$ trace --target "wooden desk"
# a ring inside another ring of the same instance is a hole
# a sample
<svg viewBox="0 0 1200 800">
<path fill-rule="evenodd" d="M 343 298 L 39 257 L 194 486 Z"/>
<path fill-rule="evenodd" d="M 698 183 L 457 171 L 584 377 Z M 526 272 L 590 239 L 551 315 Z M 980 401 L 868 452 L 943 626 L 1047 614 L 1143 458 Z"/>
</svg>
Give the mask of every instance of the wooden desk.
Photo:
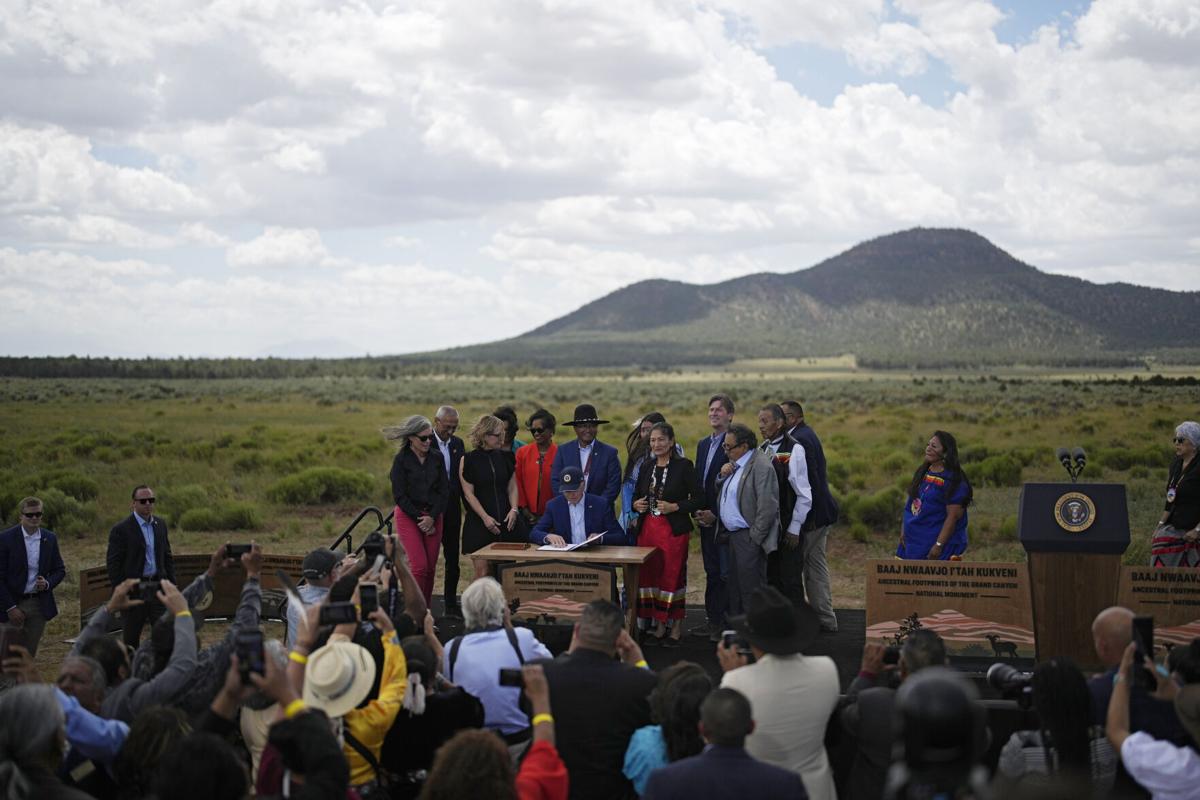
<svg viewBox="0 0 1200 800">
<path fill-rule="evenodd" d="M 657 548 L 629 546 L 595 546 L 567 552 L 561 551 L 539 550 L 537 545 L 531 545 L 526 549 L 497 549 L 497 544 L 490 544 L 470 554 L 469 557 L 495 563 L 502 562 L 568 561 L 573 563 L 622 567 L 624 583 L 626 588 L 627 624 L 630 635 L 636 638 L 637 630 L 637 593 L 641 566 L 656 552 Z"/>
</svg>

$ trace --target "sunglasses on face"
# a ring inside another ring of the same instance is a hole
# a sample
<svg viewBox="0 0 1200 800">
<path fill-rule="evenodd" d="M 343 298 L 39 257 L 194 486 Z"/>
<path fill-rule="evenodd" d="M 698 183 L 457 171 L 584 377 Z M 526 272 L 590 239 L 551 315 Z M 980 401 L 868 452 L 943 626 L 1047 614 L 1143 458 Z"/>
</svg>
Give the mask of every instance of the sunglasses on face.
<svg viewBox="0 0 1200 800">
<path fill-rule="evenodd" d="M 22 515 L 23 517 L 32 519 L 39 518 L 43 518 L 43 512 L 40 511 L 36 512 L 23 512 Z"/>
<path fill-rule="evenodd" d="M 532 435 L 540 435 L 548 431 L 546 428 L 536 427 L 532 427 L 528 429 Z"/>
<path fill-rule="evenodd" d="M 1184 437 L 1176 437 L 1172 440 L 1176 444 L 1182 444 L 1189 440 Z"/>
<path fill-rule="evenodd" d="M 432 433 L 427 435 L 414 435 L 414 439 L 415 438 L 424 443 L 429 443 L 434 437 Z"/>
<path fill-rule="evenodd" d="M 149 498 L 140 498 L 135 500 L 136 503 L 145 504 L 156 504 L 156 498 L 151 497 Z"/>
</svg>

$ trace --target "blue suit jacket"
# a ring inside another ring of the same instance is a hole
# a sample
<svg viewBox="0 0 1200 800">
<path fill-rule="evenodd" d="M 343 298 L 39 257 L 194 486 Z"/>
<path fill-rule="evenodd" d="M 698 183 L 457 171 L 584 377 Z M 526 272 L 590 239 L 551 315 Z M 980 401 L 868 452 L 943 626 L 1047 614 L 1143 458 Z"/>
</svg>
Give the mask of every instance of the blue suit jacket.
<svg viewBox="0 0 1200 800">
<path fill-rule="evenodd" d="M 580 502 L 586 506 L 584 516 L 587 535 L 603 531 L 604 537 L 600 544 L 609 545 L 623 545 L 628 543 L 627 536 L 616 519 L 611 504 L 606 503 L 604 498 L 588 493 Z M 537 544 L 544 544 L 546 535 L 553 533 L 562 536 L 569 544 L 571 540 L 571 526 L 568 502 L 565 497 L 560 495 L 551 499 L 547 504 L 545 512 L 530 533 L 530 541 Z"/>
<path fill-rule="evenodd" d="M 703 473 L 712 439 L 711 434 L 702 437 L 697 446 L 697 457 L 695 462 L 696 474 L 700 492 L 703 497 L 705 508 L 715 513 L 717 504 L 717 498 L 716 479 L 722 465 L 728 462 L 728 457 L 721 445 L 723 440 L 717 444 L 717 451 L 713 456 L 713 460 L 706 479 Z"/>
<path fill-rule="evenodd" d="M 805 800 L 808 796 L 799 774 L 753 759 L 743 748 L 710 745 L 700 754 L 671 763 L 651 773 L 642 800 L 690 800 L 701 797 L 711 800 L 744 800 L 748 798 L 770 798 L 774 800 Z"/>
<path fill-rule="evenodd" d="M 17 525 L 0 533 L 0 613 L 17 604 L 25 591 L 27 576 L 27 563 L 24 537 L 21 526 Z M 37 572 L 49 582 L 50 589 L 37 595 L 42 616 L 48 620 L 57 615 L 57 607 L 52 591 L 66 576 L 65 566 L 61 557 L 56 534 L 43 528 Z"/>
<path fill-rule="evenodd" d="M 587 494 L 602 496 L 612 508 L 620 494 L 622 480 L 618 452 L 615 447 L 595 440 L 588 473 L 587 484 Z M 559 493 L 559 478 L 564 468 L 571 466 L 583 468 L 580 458 L 579 444 L 577 439 L 559 446 L 551 466 L 551 481 L 553 494 L 557 497 Z"/>
</svg>

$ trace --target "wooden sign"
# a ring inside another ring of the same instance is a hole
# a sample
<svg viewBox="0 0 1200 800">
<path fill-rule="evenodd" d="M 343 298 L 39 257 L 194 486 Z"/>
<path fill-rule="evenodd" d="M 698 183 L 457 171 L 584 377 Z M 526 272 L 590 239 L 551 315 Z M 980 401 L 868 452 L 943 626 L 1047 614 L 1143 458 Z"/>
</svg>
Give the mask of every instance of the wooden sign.
<svg viewBox="0 0 1200 800">
<path fill-rule="evenodd" d="M 906 631 L 917 627 L 935 630 L 944 640 L 949 657 L 1033 659 L 1035 650 L 1028 570 L 1025 563 L 1003 563 L 881 559 L 866 562 L 867 640 L 896 644 Z"/>
<path fill-rule="evenodd" d="M 265 619 L 278 619 L 279 597 L 273 601 L 266 593 L 282 591 L 282 586 L 276 574 L 281 569 L 297 583 L 301 580 L 302 555 L 263 555 L 261 585 L 265 594 L 261 616 Z M 215 578 L 212 604 L 203 611 L 207 618 L 230 618 L 234 616 L 240 597 L 245 574 L 241 566 L 221 570 Z M 80 601 L 80 628 L 84 627 L 94 611 L 110 599 L 112 592 L 106 567 L 96 567 L 79 571 Z M 206 571 L 210 563 L 211 555 L 192 555 L 176 554 L 173 559 L 178 588 L 182 590 L 197 576 Z M 114 624 L 119 626 L 119 621 L 114 619 Z"/>
<path fill-rule="evenodd" d="M 1185 644 L 1200 635 L 1200 569 L 1185 567 L 1136 567 L 1124 566 L 1121 572 L 1118 594 L 1118 605 L 1132 609 L 1136 614 L 1154 617 L 1156 643 Z"/>
<path fill-rule="evenodd" d="M 527 624 L 572 624 L 578 620 L 584 607 L 593 600 L 600 599 L 614 602 L 616 598 L 616 572 L 612 567 L 596 566 L 557 560 L 500 565 L 498 577 L 509 605 L 513 620 Z"/>
</svg>

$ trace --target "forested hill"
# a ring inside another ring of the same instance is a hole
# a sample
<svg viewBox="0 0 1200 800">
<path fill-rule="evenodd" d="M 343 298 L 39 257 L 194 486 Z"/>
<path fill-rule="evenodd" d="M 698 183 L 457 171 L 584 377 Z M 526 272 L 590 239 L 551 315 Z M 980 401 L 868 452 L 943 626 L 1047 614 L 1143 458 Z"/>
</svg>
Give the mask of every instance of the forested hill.
<svg viewBox="0 0 1200 800">
<path fill-rule="evenodd" d="M 1110 366 L 1143 363 L 1147 357 L 1194 364 L 1200 355 L 1200 292 L 1178 292 L 1120 284 L 1097 285 L 1077 278 L 1048 274 L 1017 260 L 977 234 L 966 230 L 917 228 L 869 240 L 812 267 L 787 274 L 761 273 L 706 286 L 652 279 L 627 286 L 522 335 L 503 341 L 420 354 L 349 359 L 178 359 L 0 358 L 0 376 L 268 378 L 344 375 L 385 378 L 408 372 L 472 371 L 487 374 L 511 374 L 513 369 L 666 367 L 726 363 L 736 359 L 855 355 L 861 366 L 911 368 L 934 367 L 984 367 L 1010 365 Z"/>
</svg>

